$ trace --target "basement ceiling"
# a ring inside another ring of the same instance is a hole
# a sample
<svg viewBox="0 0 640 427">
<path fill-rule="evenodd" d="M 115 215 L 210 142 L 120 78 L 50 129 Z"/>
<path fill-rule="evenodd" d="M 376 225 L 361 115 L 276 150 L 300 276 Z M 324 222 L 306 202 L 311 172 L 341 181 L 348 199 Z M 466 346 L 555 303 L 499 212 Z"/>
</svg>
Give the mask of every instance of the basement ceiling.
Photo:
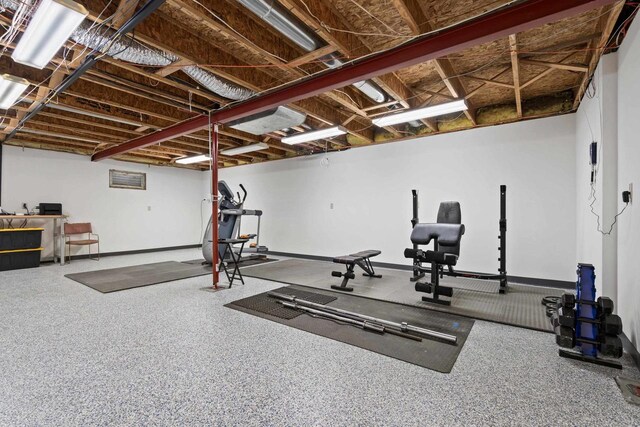
<svg viewBox="0 0 640 427">
<path fill-rule="evenodd" d="M 81 2 L 90 12 L 89 18 L 96 23 L 92 33 L 81 32 L 75 43 L 72 39 L 45 70 L 37 70 L 12 62 L 10 55 L 25 25 L 17 25 L 18 38 L 5 42 L 0 63 L 1 72 L 25 78 L 32 83 L 28 95 L 5 114 L 0 130 L 5 136 L 4 144 L 88 155 L 264 91 L 324 70 L 331 59 L 344 62 L 400 45 L 416 36 L 450 26 L 511 2 L 504 0 L 266 0 L 311 38 L 312 50 L 289 38 L 243 5 L 255 0 L 169 0 L 137 26 L 132 37 L 118 39 L 97 64 L 62 94 L 53 92 L 65 76 L 78 66 L 93 44 L 108 37 L 144 4 L 135 0 L 90 0 Z M 636 11 L 619 1 L 582 14 L 428 62 L 374 78 L 366 88 L 346 87 L 288 105 L 292 109 L 307 115 L 304 124 L 258 136 L 224 126 L 220 130 L 220 150 L 261 142 L 270 148 L 236 156 L 220 156 L 220 168 L 355 147 L 567 113 L 577 109 L 601 55 L 618 44 Z M 209 133 L 202 131 L 115 157 L 121 160 L 160 165 L 208 169 L 207 163 L 186 166 L 174 164 L 176 159 L 208 152 Z M 377 128 L 370 120 L 390 112 L 442 103 L 465 97 L 469 111 L 408 124 Z M 339 124 L 350 132 L 342 137 L 293 146 L 281 143 L 282 136 Z M 0 18 L 5 30 L 12 25 L 13 11 L 10 0 L 0 0 L 5 9 Z M 39 102 L 48 102 L 40 113 L 21 125 L 20 120 Z M 385 96 L 385 101 L 371 99 L 371 90 Z M 17 127 L 14 137 L 7 137 Z"/>
</svg>

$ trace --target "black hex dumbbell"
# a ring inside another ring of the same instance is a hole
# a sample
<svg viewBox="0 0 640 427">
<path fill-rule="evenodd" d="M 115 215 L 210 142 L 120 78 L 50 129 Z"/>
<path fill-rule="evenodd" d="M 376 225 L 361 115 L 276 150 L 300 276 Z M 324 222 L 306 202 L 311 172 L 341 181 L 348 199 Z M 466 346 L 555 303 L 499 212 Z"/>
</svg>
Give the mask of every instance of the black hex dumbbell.
<svg viewBox="0 0 640 427">
<path fill-rule="evenodd" d="M 556 335 L 556 343 L 560 346 L 566 348 L 571 348 L 575 347 L 576 341 L 575 332 L 573 328 L 566 326 L 562 326 L 558 324 L 554 327 L 554 331 Z"/>
<path fill-rule="evenodd" d="M 563 326 L 567 326 L 575 329 L 576 319 L 576 311 L 572 308 L 568 308 L 564 306 L 560 306 L 557 311 L 558 315 L 559 324 Z"/>
<path fill-rule="evenodd" d="M 621 318 L 618 315 L 612 314 L 602 316 L 601 321 L 601 333 L 608 335 L 621 335 L 623 327 Z"/>
<path fill-rule="evenodd" d="M 574 294 L 566 293 L 562 295 L 561 300 L 561 304 L 563 307 L 570 308 L 574 308 L 576 302 L 576 298 Z"/>
<path fill-rule="evenodd" d="M 597 300 L 597 304 L 598 316 L 601 316 L 608 315 L 612 314 L 614 308 L 614 304 L 612 300 L 610 298 L 606 297 L 598 297 Z"/>
<path fill-rule="evenodd" d="M 599 346 L 599 350 L 602 355 L 615 358 L 620 358 L 623 354 L 623 347 L 621 339 L 617 336 L 605 336 L 602 342 Z"/>
</svg>

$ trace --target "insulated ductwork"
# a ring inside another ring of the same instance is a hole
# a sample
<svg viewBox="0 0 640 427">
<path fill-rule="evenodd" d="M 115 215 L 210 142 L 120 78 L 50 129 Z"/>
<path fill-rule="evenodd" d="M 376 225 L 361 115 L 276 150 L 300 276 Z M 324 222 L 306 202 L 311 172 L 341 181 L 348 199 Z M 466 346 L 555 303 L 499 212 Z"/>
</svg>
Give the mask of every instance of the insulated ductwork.
<svg viewBox="0 0 640 427">
<path fill-rule="evenodd" d="M 102 51 L 113 58 L 141 65 L 156 66 L 166 66 L 180 59 L 172 54 L 151 48 L 135 40 L 132 37 L 126 36 L 112 41 L 114 30 L 101 27 L 86 19 L 72 34 L 70 38 L 77 43 L 81 44 L 95 50 Z"/>
<path fill-rule="evenodd" d="M 209 90 L 225 98 L 233 100 L 243 100 L 255 95 L 254 91 L 235 85 L 211 73 L 196 66 L 188 66 L 182 69 L 182 70 L 194 80 Z"/>
<path fill-rule="evenodd" d="M 11 11 L 18 9 L 20 3 L 24 3 L 22 1 L 16 0 L 0 0 L 0 8 L 4 9 L 5 10 L 13 10 Z M 25 3 L 31 3 L 29 2 L 24 2 Z"/>
<path fill-rule="evenodd" d="M 292 41 L 306 51 L 312 51 L 318 48 L 318 44 L 313 36 L 309 35 L 305 29 L 301 28 L 297 25 L 282 11 L 277 8 L 275 0 L 237 0 L 244 6 L 270 25 L 275 28 Z"/>
</svg>

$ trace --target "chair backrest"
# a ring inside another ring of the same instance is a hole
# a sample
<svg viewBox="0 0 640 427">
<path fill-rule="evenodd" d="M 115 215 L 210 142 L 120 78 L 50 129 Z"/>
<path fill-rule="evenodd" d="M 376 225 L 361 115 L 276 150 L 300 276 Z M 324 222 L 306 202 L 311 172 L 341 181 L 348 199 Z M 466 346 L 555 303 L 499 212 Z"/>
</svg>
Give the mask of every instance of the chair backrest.
<svg viewBox="0 0 640 427">
<path fill-rule="evenodd" d="M 70 235 L 88 233 L 92 233 L 92 228 L 91 223 L 64 223 L 64 231 L 66 235 Z"/>
</svg>

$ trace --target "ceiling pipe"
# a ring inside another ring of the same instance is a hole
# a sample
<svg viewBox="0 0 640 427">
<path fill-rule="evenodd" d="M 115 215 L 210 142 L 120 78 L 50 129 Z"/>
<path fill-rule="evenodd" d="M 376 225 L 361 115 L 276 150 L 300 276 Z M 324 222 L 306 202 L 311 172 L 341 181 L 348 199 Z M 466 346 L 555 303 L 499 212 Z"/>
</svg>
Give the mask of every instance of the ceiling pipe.
<svg viewBox="0 0 640 427">
<path fill-rule="evenodd" d="M 418 64 L 460 51 L 466 48 L 493 41 L 509 35 L 531 29 L 599 7 L 612 3 L 612 0 L 528 0 L 509 5 L 476 18 L 434 33 L 424 35 L 387 51 L 372 55 L 345 65 L 338 69 L 328 70 L 300 81 L 264 93 L 256 97 L 216 111 L 211 112 L 211 122 L 223 124 L 282 105 L 304 99 L 366 79 Z M 131 140 L 114 147 L 95 153 L 92 157 L 93 162 L 152 145 L 207 128 L 210 122 L 208 116 L 200 116 L 182 122 L 148 135 Z"/>
</svg>

